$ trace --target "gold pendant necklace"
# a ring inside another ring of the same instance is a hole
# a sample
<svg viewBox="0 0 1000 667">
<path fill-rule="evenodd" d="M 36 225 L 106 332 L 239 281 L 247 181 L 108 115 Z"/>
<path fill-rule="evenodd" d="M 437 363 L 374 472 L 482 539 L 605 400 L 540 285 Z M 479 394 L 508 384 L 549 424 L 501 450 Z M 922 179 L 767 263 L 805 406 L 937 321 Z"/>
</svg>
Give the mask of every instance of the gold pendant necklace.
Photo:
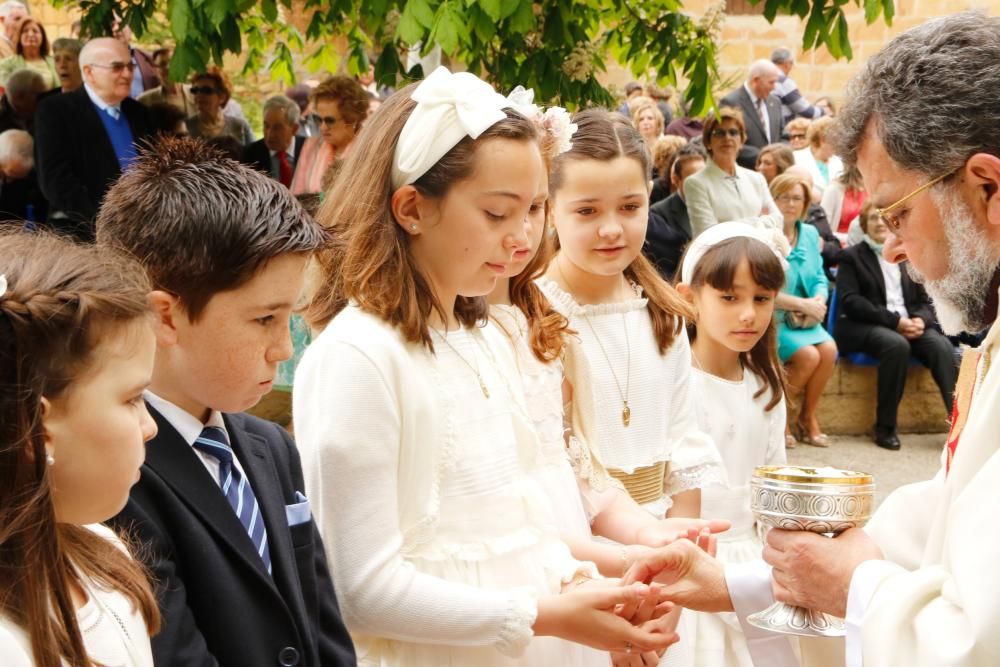
<svg viewBox="0 0 1000 667">
<path fill-rule="evenodd" d="M 478 381 L 481 390 L 485 398 L 490 399 L 490 393 L 483 379 L 478 367 L 478 361 L 476 366 L 474 366 L 451 344 L 446 335 L 443 334 L 432 327 L 430 327 L 431 331 L 437 334 L 443 341 L 454 353 L 461 360 L 473 371 Z"/>
<path fill-rule="evenodd" d="M 613 365 L 605 349 L 601 340 L 586 313 L 581 314 L 591 331 L 602 353 L 611 372 L 622 403 L 621 417 L 623 425 L 627 428 L 631 421 L 631 410 L 629 405 L 630 383 L 630 345 L 626 315 L 622 312 L 622 317 L 625 335 L 626 351 L 627 355 L 626 362 L 626 378 L 625 391 L 623 392 Z M 562 271 L 561 264 L 558 257 L 555 262 L 556 268 L 565 285 L 573 292 L 572 288 Z"/>
<path fill-rule="evenodd" d="M 622 422 L 625 427 L 630 426 L 631 416 L 631 410 L 629 405 L 630 381 L 630 346 L 626 316 L 622 312 L 622 317 L 624 328 L 627 355 L 626 364 L 626 382 L 625 391 L 623 392 L 613 365 L 605 349 L 601 340 L 593 326 L 588 315 L 584 314 L 584 319 L 591 331 L 601 350 L 610 370 L 623 405 L 621 413 Z"/>
</svg>

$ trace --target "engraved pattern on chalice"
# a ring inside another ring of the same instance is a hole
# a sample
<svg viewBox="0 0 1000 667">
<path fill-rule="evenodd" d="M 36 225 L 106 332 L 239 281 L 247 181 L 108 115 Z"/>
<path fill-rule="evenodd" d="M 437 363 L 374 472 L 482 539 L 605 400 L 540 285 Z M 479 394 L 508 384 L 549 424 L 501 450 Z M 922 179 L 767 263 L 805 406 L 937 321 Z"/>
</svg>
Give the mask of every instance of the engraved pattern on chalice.
<svg viewBox="0 0 1000 667">
<path fill-rule="evenodd" d="M 852 527 L 862 527 L 872 514 L 874 499 L 874 483 L 871 474 L 830 468 L 817 468 L 790 466 L 760 466 L 755 471 L 751 481 L 751 509 L 757 520 L 759 528 L 767 529 L 775 527 L 787 530 L 804 530 L 832 537 Z M 777 602 L 766 609 L 748 617 L 747 621 L 756 627 L 775 632 L 805 636 L 826 637 L 839 637 L 845 634 L 843 620 L 816 611 Z"/>
</svg>

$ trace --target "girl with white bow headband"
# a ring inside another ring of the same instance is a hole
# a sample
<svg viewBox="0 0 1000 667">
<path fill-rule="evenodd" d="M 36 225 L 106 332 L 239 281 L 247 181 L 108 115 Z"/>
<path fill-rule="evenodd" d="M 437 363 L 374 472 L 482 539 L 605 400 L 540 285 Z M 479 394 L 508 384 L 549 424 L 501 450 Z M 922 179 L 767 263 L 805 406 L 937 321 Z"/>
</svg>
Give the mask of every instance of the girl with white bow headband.
<svg viewBox="0 0 1000 667">
<path fill-rule="evenodd" d="M 629 648 L 638 651 L 663 648 L 675 639 L 652 620 L 640 629 L 613 612 L 622 605 L 627 619 L 641 603 L 658 604 L 657 590 L 591 584 L 593 565 L 573 559 L 545 518 L 552 513 L 531 474 L 538 461 L 538 443 L 525 409 L 508 343 L 493 327 L 480 327 L 487 314 L 486 298 L 524 240 L 526 219 L 544 173 L 533 123 L 508 110 L 510 103 L 474 75 L 441 70 L 390 98 L 363 129 L 319 216 L 333 229 L 336 244 L 321 260 L 322 284 L 311 307 L 312 324 L 324 328 L 305 355 L 297 372 L 293 411 L 298 442 L 344 616 L 356 643 L 360 664 L 403 667 L 549 665 L 584 667 L 582 643 L 602 650 Z"/>
</svg>

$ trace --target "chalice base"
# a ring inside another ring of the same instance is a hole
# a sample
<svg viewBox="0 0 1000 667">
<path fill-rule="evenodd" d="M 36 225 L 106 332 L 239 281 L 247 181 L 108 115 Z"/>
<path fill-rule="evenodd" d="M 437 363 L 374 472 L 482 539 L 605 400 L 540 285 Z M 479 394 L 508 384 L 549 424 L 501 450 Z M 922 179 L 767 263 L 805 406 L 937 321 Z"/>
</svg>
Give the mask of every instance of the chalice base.
<svg viewBox="0 0 1000 667">
<path fill-rule="evenodd" d="M 845 636 L 845 626 L 843 620 L 818 611 L 790 605 L 783 603 L 775 603 L 766 609 L 747 617 L 747 622 L 758 628 L 773 632 L 800 636 L 833 638 Z"/>
</svg>

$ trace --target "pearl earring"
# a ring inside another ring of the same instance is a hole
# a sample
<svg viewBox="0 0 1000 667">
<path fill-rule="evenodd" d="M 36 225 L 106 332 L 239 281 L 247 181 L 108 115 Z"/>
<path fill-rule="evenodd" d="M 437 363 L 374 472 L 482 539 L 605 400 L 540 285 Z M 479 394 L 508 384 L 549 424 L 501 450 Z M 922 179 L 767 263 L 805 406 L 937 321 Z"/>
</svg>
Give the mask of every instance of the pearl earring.
<svg viewBox="0 0 1000 667">
<path fill-rule="evenodd" d="M 46 462 L 48 466 L 52 466 L 55 464 L 55 460 L 52 454 L 47 452 L 46 457 Z"/>
<path fill-rule="evenodd" d="M 417 229 L 417 225 L 415 224 L 410 224 L 410 231 L 415 232 Z"/>
</svg>

